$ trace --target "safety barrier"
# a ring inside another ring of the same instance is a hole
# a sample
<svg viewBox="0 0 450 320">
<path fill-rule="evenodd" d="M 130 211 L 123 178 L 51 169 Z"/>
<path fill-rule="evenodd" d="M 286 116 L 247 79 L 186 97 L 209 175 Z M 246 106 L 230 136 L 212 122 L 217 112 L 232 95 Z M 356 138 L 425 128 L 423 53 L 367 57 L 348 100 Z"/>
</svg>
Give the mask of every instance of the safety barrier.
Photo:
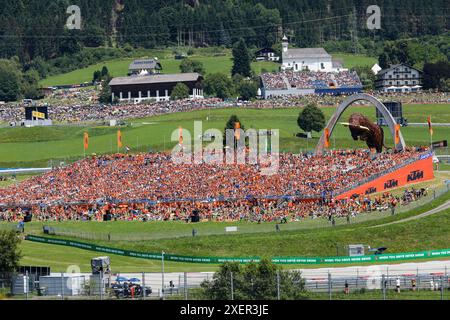
<svg viewBox="0 0 450 320">
<path fill-rule="evenodd" d="M 404 253 L 375 255 L 355 257 L 278 257 L 272 258 L 272 262 L 276 264 L 292 264 L 299 265 L 306 264 L 310 265 L 331 264 L 347 264 L 377 262 L 389 262 L 450 257 L 450 249 L 443 249 L 409 253 Z M 94 244 L 84 243 L 76 241 L 28 235 L 25 240 L 42 243 L 72 247 L 85 250 L 107 253 L 111 254 L 151 260 L 160 260 L 163 258 L 162 253 L 151 253 L 139 252 L 115 248 L 100 246 Z M 168 261 L 188 263 L 213 264 L 221 264 L 227 262 L 249 263 L 254 262 L 259 262 L 261 257 L 248 257 L 244 258 L 234 257 L 204 257 L 184 256 L 169 254 L 164 254 L 164 260 Z"/>
</svg>

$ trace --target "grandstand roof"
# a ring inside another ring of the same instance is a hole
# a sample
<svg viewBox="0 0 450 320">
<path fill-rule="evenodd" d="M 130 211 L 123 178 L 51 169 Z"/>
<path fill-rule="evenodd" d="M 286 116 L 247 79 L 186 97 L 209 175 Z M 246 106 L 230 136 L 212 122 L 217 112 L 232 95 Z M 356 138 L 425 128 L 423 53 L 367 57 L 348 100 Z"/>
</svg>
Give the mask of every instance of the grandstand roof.
<svg viewBox="0 0 450 320">
<path fill-rule="evenodd" d="M 286 58 L 331 58 L 331 55 L 330 55 L 326 52 L 324 48 L 297 48 L 293 49 L 290 49 L 282 55 Z"/>
<path fill-rule="evenodd" d="M 197 73 L 182 73 L 180 74 L 161 74 L 141 76 L 119 77 L 112 79 L 109 84 L 110 86 L 119 85 L 148 84 L 155 83 L 168 83 L 183 82 L 198 81 L 202 76 Z"/>
<path fill-rule="evenodd" d="M 157 69 L 162 69 L 162 68 L 161 64 L 157 61 L 153 59 L 144 59 L 140 60 L 136 60 L 132 62 L 129 66 L 129 70 L 138 70 Z"/>
</svg>

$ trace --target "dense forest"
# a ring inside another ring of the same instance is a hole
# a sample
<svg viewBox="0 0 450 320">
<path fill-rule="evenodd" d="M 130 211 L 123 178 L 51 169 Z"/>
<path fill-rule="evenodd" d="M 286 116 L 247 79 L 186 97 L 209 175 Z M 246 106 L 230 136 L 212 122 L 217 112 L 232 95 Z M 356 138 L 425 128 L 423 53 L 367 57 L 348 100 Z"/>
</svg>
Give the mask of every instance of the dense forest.
<svg viewBox="0 0 450 320">
<path fill-rule="evenodd" d="M 386 40 L 405 39 L 429 35 L 438 35 L 450 29 L 450 2 L 446 0 L 356 0 L 223 0 L 0 0 L 0 58 L 18 57 L 23 64 L 40 57 L 46 60 L 80 51 L 82 47 L 122 47 L 126 45 L 149 48 L 168 46 L 211 46 L 220 45 L 229 47 L 240 38 L 244 38 L 248 46 L 260 47 L 271 46 L 279 42 L 285 32 L 296 46 L 313 46 L 328 42 L 345 40 L 358 46 L 358 39 Z M 366 27 L 367 7 L 374 4 L 381 6 L 381 30 L 370 30 Z M 69 6 L 75 4 L 81 8 L 81 30 L 69 30 L 65 27 L 69 14 L 65 13 Z"/>
</svg>

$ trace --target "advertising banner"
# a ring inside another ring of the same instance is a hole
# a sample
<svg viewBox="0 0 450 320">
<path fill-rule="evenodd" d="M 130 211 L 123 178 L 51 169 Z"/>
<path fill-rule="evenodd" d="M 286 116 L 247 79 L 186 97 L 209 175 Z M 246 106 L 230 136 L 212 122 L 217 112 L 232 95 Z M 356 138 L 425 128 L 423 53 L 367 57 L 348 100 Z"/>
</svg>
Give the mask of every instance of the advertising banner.
<svg viewBox="0 0 450 320">
<path fill-rule="evenodd" d="M 411 164 L 407 165 L 392 172 L 384 175 L 370 182 L 361 185 L 336 197 L 338 199 L 347 199 L 355 195 L 368 195 L 381 192 L 387 192 L 392 189 L 430 180 L 434 179 L 433 161 L 431 153 L 422 156 L 419 160 Z"/>
<path fill-rule="evenodd" d="M 411 260 L 437 258 L 450 257 L 450 249 L 445 249 L 441 250 L 435 250 L 419 252 L 376 255 L 353 257 L 276 257 L 271 260 L 274 264 L 310 265 L 337 264 L 371 263 L 369 262 L 390 262 Z M 162 253 L 150 253 L 138 252 L 101 246 L 69 240 L 49 238 L 29 235 L 25 240 L 35 242 L 72 247 L 80 249 L 130 257 L 151 260 L 162 260 Z M 254 262 L 258 262 L 262 259 L 258 257 L 249 257 L 245 258 L 235 257 L 204 257 L 184 256 L 168 254 L 164 254 L 164 260 L 168 261 L 188 263 L 211 264 L 221 264 L 227 262 L 236 262 L 244 264 Z"/>
</svg>

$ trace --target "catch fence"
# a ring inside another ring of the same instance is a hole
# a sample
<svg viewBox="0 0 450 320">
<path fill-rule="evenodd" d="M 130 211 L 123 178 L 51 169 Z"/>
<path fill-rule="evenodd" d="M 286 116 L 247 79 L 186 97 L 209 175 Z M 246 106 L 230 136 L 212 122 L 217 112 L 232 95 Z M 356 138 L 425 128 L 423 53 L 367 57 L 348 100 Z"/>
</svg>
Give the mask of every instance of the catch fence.
<svg viewBox="0 0 450 320">
<path fill-rule="evenodd" d="M 262 295 L 260 286 L 264 282 L 264 300 L 281 300 L 292 299 L 292 292 L 296 292 L 296 299 L 339 300 L 365 299 L 374 300 L 408 300 L 413 299 L 450 300 L 450 276 L 447 272 L 447 268 L 435 267 L 421 269 L 417 268 L 414 272 L 409 268 L 396 268 L 391 272 L 388 267 L 374 269 L 370 267 L 345 271 L 327 270 L 301 270 L 301 277 L 287 282 L 281 271 L 268 278 L 243 278 L 241 274 L 229 272 L 221 279 L 222 299 L 226 300 L 253 299 L 260 299 Z M 146 272 L 108 275 L 76 274 L 52 274 L 48 278 L 30 274 L 21 275 L 2 272 L 0 278 L 0 297 L 18 299 L 43 300 L 89 300 L 93 299 L 110 300 L 174 299 L 181 300 L 205 300 L 212 299 L 204 288 L 216 280 L 213 272 L 200 273 L 144 273 Z"/>
</svg>

